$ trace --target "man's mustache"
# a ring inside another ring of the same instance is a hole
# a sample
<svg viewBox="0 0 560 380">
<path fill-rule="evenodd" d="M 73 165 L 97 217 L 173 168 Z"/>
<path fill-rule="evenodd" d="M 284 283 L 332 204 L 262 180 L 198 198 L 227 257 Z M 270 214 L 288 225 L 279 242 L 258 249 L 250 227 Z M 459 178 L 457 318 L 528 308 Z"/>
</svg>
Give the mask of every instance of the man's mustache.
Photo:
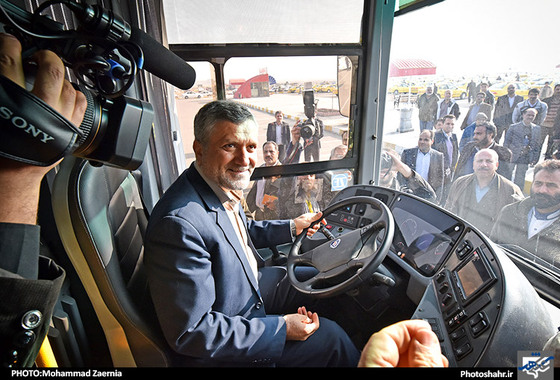
<svg viewBox="0 0 560 380">
<path fill-rule="evenodd" d="M 550 207 L 555 205 L 560 204 L 560 195 L 556 196 L 549 195 L 549 194 L 538 193 L 537 193 L 530 194 L 534 204 L 538 207 Z"/>
</svg>

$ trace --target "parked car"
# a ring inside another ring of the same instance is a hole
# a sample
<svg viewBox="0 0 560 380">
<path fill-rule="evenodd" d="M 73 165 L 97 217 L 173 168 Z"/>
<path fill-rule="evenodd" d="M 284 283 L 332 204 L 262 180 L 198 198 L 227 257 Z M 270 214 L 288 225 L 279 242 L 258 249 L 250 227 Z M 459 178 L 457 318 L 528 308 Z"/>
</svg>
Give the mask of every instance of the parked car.
<svg viewBox="0 0 560 380">
<path fill-rule="evenodd" d="M 201 98 L 202 96 L 203 95 L 197 92 L 192 91 L 188 90 L 190 91 L 185 91 L 183 94 L 183 98 L 186 99 L 197 98 Z"/>
<path fill-rule="evenodd" d="M 437 84 L 437 92 L 440 98 L 444 98 L 445 91 L 450 90 L 451 90 L 452 98 L 455 99 L 464 99 L 467 97 L 467 93 L 466 84 L 461 85 L 457 85 L 445 83 L 441 84 Z"/>
<path fill-rule="evenodd" d="M 507 86 L 511 83 L 516 87 L 516 94 L 527 98 L 530 87 L 526 83 L 521 82 L 499 82 L 489 87 L 489 91 L 496 97 L 501 96 L 507 94 Z"/>
<path fill-rule="evenodd" d="M 389 93 L 393 93 L 395 95 L 406 93 L 416 94 L 425 92 L 425 86 L 416 85 L 415 83 L 410 83 L 402 82 L 402 83 L 390 87 L 388 91 Z"/>
</svg>

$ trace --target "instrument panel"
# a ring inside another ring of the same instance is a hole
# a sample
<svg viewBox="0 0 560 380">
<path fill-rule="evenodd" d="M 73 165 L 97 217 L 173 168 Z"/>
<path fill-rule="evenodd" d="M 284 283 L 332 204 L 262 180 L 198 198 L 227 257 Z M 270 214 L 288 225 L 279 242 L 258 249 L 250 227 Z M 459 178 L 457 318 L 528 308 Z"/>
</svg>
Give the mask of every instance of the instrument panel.
<svg viewBox="0 0 560 380">
<path fill-rule="evenodd" d="M 407 294 L 402 296 L 411 299 L 417 305 L 411 319 L 423 319 L 429 322 L 439 339 L 442 350 L 452 367 L 474 367 L 517 366 L 517 353 L 521 350 L 540 350 L 549 338 L 556 333 L 556 326 L 548 308 L 527 279 L 503 251 L 469 223 L 422 199 L 390 189 L 374 186 L 357 185 L 341 190 L 330 204 L 356 196 L 371 196 L 383 202 L 390 208 L 395 221 L 395 233 L 390 251 L 386 259 L 394 262 L 400 269 L 400 281 L 408 281 Z M 354 204 L 340 210 L 327 219 L 328 227 L 333 234 L 340 235 L 375 221 L 381 213 L 369 205 Z M 378 240 L 384 237 L 380 232 Z"/>
<path fill-rule="evenodd" d="M 391 209 L 395 222 L 395 234 L 391 250 L 418 272 L 425 276 L 431 276 L 435 274 L 464 230 L 464 224 L 448 214 L 432 206 L 406 194 L 395 194 L 380 188 L 361 186 L 356 186 L 340 192 L 333 200 L 332 204 L 349 196 L 371 196 L 383 202 Z M 348 206 L 330 215 L 327 219 L 327 227 L 335 236 L 343 234 L 351 230 L 362 227 L 376 220 L 379 216 L 380 212 L 365 204 L 358 204 Z M 351 190 L 351 195 L 347 193 Z"/>
<path fill-rule="evenodd" d="M 443 266 L 433 278 L 430 286 L 419 306 L 414 317 L 429 320 L 440 341 L 444 354 L 451 360 L 464 366 L 474 366 L 484 351 L 485 347 L 491 336 L 492 330 L 496 328 L 499 315 L 500 307 L 503 303 L 504 284 L 501 269 L 496 258 L 491 250 L 475 231 L 468 230 L 451 254 Z"/>
<path fill-rule="evenodd" d="M 452 217 L 424 203 L 419 202 L 412 197 L 402 196 L 396 199 L 391 208 L 396 224 L 395 236 L 393 240 L 393 248 L 396 254 L 423 275 L 431 276 L 435 273 L 447 256 L 464 229 L 464 225 Z"/>
</svg>

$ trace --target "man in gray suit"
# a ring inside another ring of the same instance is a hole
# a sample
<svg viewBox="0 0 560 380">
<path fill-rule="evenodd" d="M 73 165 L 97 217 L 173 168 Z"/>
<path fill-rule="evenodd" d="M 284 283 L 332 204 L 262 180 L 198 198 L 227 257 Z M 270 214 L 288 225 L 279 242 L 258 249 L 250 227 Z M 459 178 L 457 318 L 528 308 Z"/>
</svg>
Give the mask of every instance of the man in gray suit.
<svg viewBox="0 0 560 380">
<path fill-rule="evenodd" d="M 515 93 L 516 91 L 514 84 L 509 84 L 507 88 L 507 94 L 498 97 L 496 103 L 494 112 L 493 121 L 497 129 L 497 133 L 494 140 L 498 143 L 509 127 L 513 123 L 512 116 L 514 110 L 519 103 L 523 101 L 523 97 Z"/>
<path fill-rule="evenodd" d="M 418 147 L 406 149 L 402 152 L 401 160 L 413 170 L 414 170 L 420 175 L 429 183 L 436 193 L 438 202 L 441 201 L 441 197 L 443 192 L 444 176 L 444 157 L 442 153 L 432 148 L 435 134 L 433 130 L 424 130 L 419 134 Z"/>
<path fill-rule="evenodd" d="M 342 328 L 332 321 L 321 317 L 301 306 L 311 307 L 309 298 L 292 288 L 284 267 L 258 267 L 263 262 L 256 249 L 287 243 L 320 217 L 321 213 L 307 213 L 292 220 L 270 221 L 247 220 L 240 204 L 243 190 L 247 187 L 256 164 L 258 128 L 253 116 L 246 107 L 232 101 L 214 101 L 201 108 L 194 120 L 194 148 L 196 160 L 165 193 L 152 212 L 146 234 L 144 262 L 154 305 L 163 333 L 172 349 L 180 355 L 182 365 L 215 366 L 241 366 L 264 365 L 289 366 L 357 366 L 360 354 Z"/>
<path fill-rule="evenodd" d="M 281 163 L 284 160 L 286 155 L 286 150 L 291 138 L 290 129 L 289 125 L 283 121 L 283 115 L 282 111 L 275 111 L 275 121 L 268 124 L 267 128 L 266 141 L 273 141 L 277 143 L 278 147 L 279 156 L 278 158 Z"/>
<path fill-rule="evenodd" d="M 526 179 L 526 173 L 530 165 L 536 164 L 539 159 L 541 147 L 541 127 L 533 122 L 539 112 L 531 107 L 523 111 L 523 120 L 510 126 L 506 133 L 503 146 L 510 149 L 512 153 L 511 166 L 513 177 L 513 181 L 524 191 Z"/>
</svg>

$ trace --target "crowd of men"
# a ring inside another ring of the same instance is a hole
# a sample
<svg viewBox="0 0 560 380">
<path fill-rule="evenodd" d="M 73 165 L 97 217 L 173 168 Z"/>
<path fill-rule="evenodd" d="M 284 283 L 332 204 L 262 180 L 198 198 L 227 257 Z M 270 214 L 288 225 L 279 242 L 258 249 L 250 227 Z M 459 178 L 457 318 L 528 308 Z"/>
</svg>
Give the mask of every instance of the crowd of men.
<svg viewBox="0 0 560 380">
<path fill-rule="evenodd" d="M 448 89 L 441 100 L 430 86 L 418 100 L 420 127 L 417 146 L 404 149 L 400 155 L 395 152 L 385 152 L 382 156 L 380 185 L 407 191 L 447 209 L 468 221 L 497 242 L 513 244 L 512 235 L 524 238 L 515 240 L 515 244 L 560 267 L 560 227 L 560 164 L 558 150 L 560 143 L 560 84 L 549 90 L 546 99 L 541 96 L 538 88 L 529 89 L 527 100 L 516 94 L 515 85 L 508 85 L 506 95 L 495 97 L 488 91 L 488 85 L 484 82 L 479 85 L 480 90 L 473 96 L 463 120 L 459 123 L 460 110 Z M 257 180 L 247 195 L 247 209 L 256 220 L 287 218 L 306 212 L 314 212 L 325 209 L 335 194 L 331 190 L 331 172 L 290 178 L 274 177 Z M 262 147 L 265 166 L 269 166 L 306 161 L 313 157 L 303 158 L 307 143 L 301 137 L 299 124 L 290 127 L 282 119 L 282 113 L 278 110 L 275 121 L 267 126 L 267 141 Z M 331 160 L 346 156 L 348 146 L 340 145 L 331 151 Z M 519 217 L 511 220 L 512 207 L 521 206 L 514 213 Z M 526 175 L 533 168 L 533 178 Z"/>
<path fill-rule="evenodd" d="M 560 143 L 560 83 L 543 97 L 537 88 L 529 89 L 527 100 L 517 94 L 514 85 L 507 86 L 507 94 L 495 98 L 487 89 L 487 83 L 482 83 L 459 127 L 461 132 L 455 130 L 460 112 L 455 108 L 449 90 L 441 101 L 429 88 L 418 100 L 420 124 L 420 132 L 417 147 L 403 150 L 400 160 L 413 171 L 425 179 L 437 195 L 435 202 L 471 223 L 498 243 L 515 244 L 560 268 L 560 175 L 560 164 L 558 150 Z M 534 169 L 532 178 L 528 178 L 529 167 Z"/>
<path fill-rule="evenodd" d="M 324 173 L 291 177 L 270 177 L 257 180 L 248 192 L 246 198 L 248 214 L 257 220 L 265 220 L 286 219 L 305 212 L 317 212 L 325 209 L 335 194 L 331 190 L 331 173 Z M 262 146 L 264 167 L 313 161 L 318 161 L 324 129 L 323 123 L 318 117 L 315 109 L 314 117 L 301 122 L 297 122 L 291 127 L 283 119 L 283 112 L 279 110 L 275 112 L 275 120 L 267 125 L 267 140 Z M 344 144 L 339 144 L 330 151 L 330 159 L 340 159 L 347 155 L 348 147 Z M 310 123 L 314 126 L 312 135 L 304 139 L 301 132 L 303 125 L 310 125 Z"/>
<path fill-rule="evenodd" d="M 316 212 L 324 210 L 335 195 L 331 190 L 331 172 L 326 173 L 302 175 L 294 177 L 279 177 L 275 176 L 259 179 L 253 184 L 246 197 L 247 208 L 252 217 L 258 220 L 270 220 L 291 218 L 292 216 L 307 212 Z M 267 141 L 262 146 L 264 162 L 262 166 L 267 167 L 284 164 L 280 159 L 280 150 L 278 144 L 274 141 Z M 330 159 L 342 159 L 346 155 L 348 147 L 342 144 L 337 146 L 332 150 Z"/>
</svg>

